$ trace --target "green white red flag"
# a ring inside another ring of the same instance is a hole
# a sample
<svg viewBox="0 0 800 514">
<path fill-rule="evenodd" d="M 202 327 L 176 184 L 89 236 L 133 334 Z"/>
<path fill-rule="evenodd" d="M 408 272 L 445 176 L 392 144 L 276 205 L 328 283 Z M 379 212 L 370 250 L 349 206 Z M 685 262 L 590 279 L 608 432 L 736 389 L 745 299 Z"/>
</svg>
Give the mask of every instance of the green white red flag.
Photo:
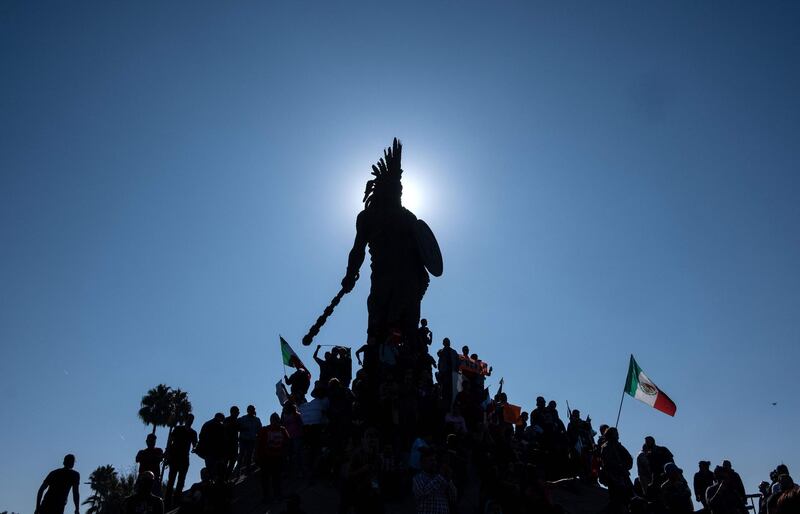
<svg viewBox="0 0 800 514">
<path fill-rule="evenodd" d="M 289 366 L 296 368 L 300 367 L 305 368 L 302 362 L 296 353 L 282 336 L 279 336 L 282 356 L 283 362 L 284 365 Z"/>
<path fill-rule="evenodd" d="M 670 416 L 674 416 L 676 412 L 676 404 L 646 376 L 631 354 L 628 374 L 625 386 L 625 392 L 631 396 Z"/>
</svg>

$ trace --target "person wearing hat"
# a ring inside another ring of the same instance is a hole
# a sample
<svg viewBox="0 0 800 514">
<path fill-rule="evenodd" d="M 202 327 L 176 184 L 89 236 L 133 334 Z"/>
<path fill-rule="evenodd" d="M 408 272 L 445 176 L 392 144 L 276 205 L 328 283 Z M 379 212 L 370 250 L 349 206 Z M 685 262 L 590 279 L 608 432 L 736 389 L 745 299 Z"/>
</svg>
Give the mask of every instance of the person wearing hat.
<svg viewBox="0 0 800 514">
<path fill-rule="evenodd" d="M 660 486 L 662 500 L 667 512 L 671 514 L 688 514 L 694 512 L 690 491 L 687 483 L 683 476 L 683 472 L 673 461 L 665 464 L 663 469 L 666 479 Z"/>
<path fill-rule="evenodd" d="M 740 476 L 732 467 L 732 463 L 728 460 L 724 460 L 722 463 L 722 467 L 725 468 L 727 476 L 734 488 L 736 492 L 739 496 L 743 505 L 746 505 L 746 492 L 744 487 L 743 482 Z"/>
<path fill-rule="evenodd" d="M 699 502 L 703 505 L 703 509 L 707 511 L 706 490 L 714 483 L 714 476 L 710 468 L 711 461 L 700 460 L 698 464 L 699 470 L 694 474 L 693 485 L 695 496 L 695 500 Z"/>
</svg>

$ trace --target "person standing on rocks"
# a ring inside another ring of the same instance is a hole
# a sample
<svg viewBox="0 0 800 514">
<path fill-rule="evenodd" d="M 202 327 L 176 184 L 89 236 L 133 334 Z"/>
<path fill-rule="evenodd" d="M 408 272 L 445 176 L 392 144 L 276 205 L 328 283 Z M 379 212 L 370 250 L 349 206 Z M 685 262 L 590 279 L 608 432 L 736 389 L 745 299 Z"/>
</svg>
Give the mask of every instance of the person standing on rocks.
<svg viewBox="0 0 800 514">
<path fill-rule="evenodd" d="M 166 456 L 168 462 L 169 470 L 165 500 L 167 505 L 173 505 L 182 493 L 189 467 L 191 450 L 197 446 L 198 438 L 196 431 L 192 427 L 194 416 L 190 413 L 186 419 L 185 423 L 174 428 L 167 443 Z"/>
<path fill-rule="evenodd" d="M 262 422 L 256 414 L 256 408 L 252 405 L 247 405 L 247 415 L 239 418 L 239 445 L 238 468 L 240 473 L 249 471 L 252 465 L 258 431 L 262 428 Z"/>
<path fill-rule="evenodd" d="M 139 451 L 136 456 L 135 460 L 139 467 L 139 474 L 150 471 L 155 476 L 153 483 L 153 493 L 157 495 L 161 495 L 160 466 L 165 454 L 162 449 L 156 447 L 157 436 L 154 434 L 149 434 L 146 438 L 146 448 Z"/>
</svg>

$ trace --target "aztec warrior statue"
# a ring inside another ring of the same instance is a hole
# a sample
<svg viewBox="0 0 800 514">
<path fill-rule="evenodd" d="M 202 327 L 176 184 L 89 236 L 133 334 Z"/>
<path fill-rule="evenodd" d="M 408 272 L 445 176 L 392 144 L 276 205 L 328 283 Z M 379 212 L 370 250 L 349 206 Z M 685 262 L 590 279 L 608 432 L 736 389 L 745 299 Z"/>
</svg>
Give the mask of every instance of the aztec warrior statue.
<svg viewBox="0 0 800 514">
<path fill-rule="evenodd" d="M 351 292 L 357 281 L 367 245 L 371 256 L 371 287 L 368 299 L 368 340 L 381 342 L 390 337 L 402 337 L 416 333 L 420 318 L 420 305 L 429 283 L 429 273 L 437 277 L 442 275 L 443 263 L 438 244 L 428 225 L 402 206 L 402 170 L 401 165 L 402 145 L 395 137 L 391 148 L 384 150 L 384 156 L 372 168 L 373 179 L 367 182 L 363 201 L 366 206 L 356 219 L 356 236 L 348 261 L 347 272 L 341 283 L 342 288 L 303 340 L 303 345 L 309 345 L 344 294 Z"/>
</svg>

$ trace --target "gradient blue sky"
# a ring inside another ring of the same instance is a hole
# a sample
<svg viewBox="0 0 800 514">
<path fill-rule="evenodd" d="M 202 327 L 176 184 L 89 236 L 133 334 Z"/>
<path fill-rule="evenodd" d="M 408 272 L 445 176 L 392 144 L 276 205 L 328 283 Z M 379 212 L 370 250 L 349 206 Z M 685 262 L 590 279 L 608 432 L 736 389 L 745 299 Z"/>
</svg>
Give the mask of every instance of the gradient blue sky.
<svg viewBox="0 0 800 514">
<path fill-rule="evenodd" d="M 0 429 L 0 508 L 31 513 L 40 479 L 72 451 L 84 481 L 98 464 L 129 468 L 148 431 L 135 416 L 140 396 L 159 381 L 188 390 L 200 423 L 233 404 L 255 403 L 263 417 L 275 408 L 274 383 L 282 373 L 277 340 L 280 332 L 310 361 L 299 340 L 339 287 L 369 166 L 395 135 L 403 138 L 408 201 L 438 234 L 445 258 L 445 275 L 433 281 L 423 305 L 438 344 L 443 336 L 473 348 L 503 376 L 512 401 L 530 409 L 538 394 L 581 409 L 598 423 L 614 421 L 630 353 L 679 406 L 674 419 L 627 398 L 622 412 L 621 439 L 634 454 L 648 433 L 671 448 L 689 476 L 700 459 L 731 459 L 751 490 L 781 460 L 800 474 L 798 377 L 800 292 L 800 94 L 800 4 L 793 2 L 446 2 L 268 2 L 226 4 L 189 2 L 5 2 L 0 5 L 0 399 L 4 414 Z M 368 281 L 363 278 L 322 331 L 318 342 L 357 345 L 364 340 Z"/>
</svg>

